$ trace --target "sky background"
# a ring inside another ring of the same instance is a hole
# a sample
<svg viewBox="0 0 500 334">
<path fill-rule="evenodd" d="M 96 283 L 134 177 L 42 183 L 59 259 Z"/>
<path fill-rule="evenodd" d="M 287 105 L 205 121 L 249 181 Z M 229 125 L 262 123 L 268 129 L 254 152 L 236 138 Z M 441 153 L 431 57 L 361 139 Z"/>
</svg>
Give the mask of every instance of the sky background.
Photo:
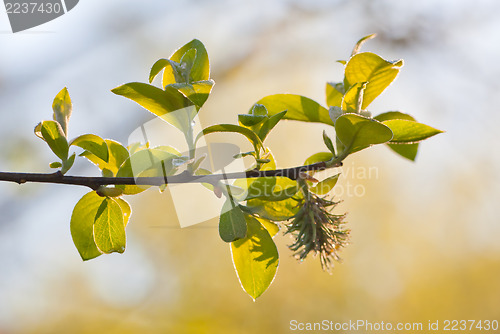
<svg viewBox="0 0 500 334">
<path fill-rule="evenodd" d="M 405 64 L 397 80 L 369 107 L 374 114 L 396 109 L 413 115 L 418 120 L 447 132 L 422 143 L 416 163 L 408 162 L 381 146 L 355 154 L 345 162 L 341 211 L 347 212 L 353 242 L 343 253 L 343 264 L 338 264 L 331 275 L 322 272 L 317 258 L 297 264 L 287 247 L 291 239 L 280 235 L 275 238 L 280 254 L 280 269 L 270 289 L 255 303 L 242 291 L 233 270 L 228 247 L 219 239 L 215 220 L 181 230 L 168 195 L 152 190 L 131 199 L 133 215 L 127 230 L 127 251 L 121 255 L 108 255 L 83 263 L 71 241 L 69 222 L 74 204 L 87 190 L 64 185 L 0 184 L 0 333 L 165 333 L 222 333 L 289 332 L 289 322 L 294 319 L 302 322 L 358 320 L 401 322 L 423 322 L 448 319 L 500 320 L 500 222 L 497 214 L 500 189 L 498 148 L 500 144 L 499 77 L 500 2 L 496 1 L 397 1 L 393 0 L 331 1 L 171 1 L 85 0 L 59 19 L 24 32 L 12 34 L 4 10 L 0 13 L 0 171 L 48 172 L 53 153 L 32 132 L 40 120 L 52 118 L 52 99 L 64 87 L 68 87 L 74 106 L 69 128 L 69 137 L 90 132 L 126 143 L 132 131 L 152 117 L 134 103 L 110 93 L 110 89 L 129 81 L 147 81 L 150 67 L 157 59 L 169 57 L 176 49 L 196 37 L 208 48 L 215 88 L 200 114 L 202 124 L 236 123 L 238 113 L 245 113 L 259 98 L 276 93 L 299 93 L 325 104 L 325 82 L 342 80 L 342 66 L 334 61 L 348 57 L 356 40 L 373 32 L 379 36 L 362 47 L 390 60 L 404 59 Z M 279 167 L 300 165 L 312 153 L 324 151 L 320 133 L 328 126 L 287 121 L 280 123 L 265 143 L 274 151 Z M 82 158 L 70 173 L 76 175 L 97 175 L 97 169 Z M 246 144 L 236 136 L 219 136 L 218 140 Z M 369 177 L 354 175 L 364 167 L 377 171 Z M 347 194 L 348 187 L 358 185 L 364 195 Z"/>
</svg>

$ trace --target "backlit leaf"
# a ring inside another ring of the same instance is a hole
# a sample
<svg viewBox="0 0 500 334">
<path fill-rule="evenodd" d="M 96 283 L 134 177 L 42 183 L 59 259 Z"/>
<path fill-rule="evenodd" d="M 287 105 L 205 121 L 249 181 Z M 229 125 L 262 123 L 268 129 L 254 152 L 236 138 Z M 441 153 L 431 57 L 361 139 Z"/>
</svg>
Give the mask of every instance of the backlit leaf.
<svg viewBox="0 0 500 334">
<path fill-rule="evenodd" d="M 85 151 L 79 155 L 86 158 L 93 163 L 98 166 L 101 171 L 106 171 L 108 176 L 114 176 L 118 171 L 120 167 L 123 163 L 129 156 L 129 152 L 124 146 L 117 142 L 109 139 L 105 139 L 105 142 L 108 148 L 108 160 L 107 162 L 98 157 L 89 151 Z"/>
<path fill-rule="evenodd" d="M 108 254 L 114 252 L 123 253 L 125 250 L 126 240 L 124 218 L 120 205 L 113 198 L 105 198 L 99 207 L 95 216 L 94 227 L 94 238 L 97 248 L 104 253 Z"/>
<path fill-rule="evenodd" d="M 312 192 L 319 195 L 325 195 L 331 191 L 333 189 L 337 182 L 340 175 L 341 174 L 339 174 L 329 177 L 322 181 L 317 183 L 317 184 L 309 189 Z"/>
<path fill-rule="evenodd" d="M 82 197 L 75 206 L 71 217 L 70 228 L 73 241 L 80 255 L 84 261 L 100 256 L 101 252 L 97 247 L 94 240 L 94 233 L 93 226 L 98 209 L 105 199 L 106 198 L 100 196 L 93 190 Z"/>
<path fill-rule="evenodd" d="M 112 89 L 112 92 L 130 99 L 137 103 L 147 110 L 183 131 L 184 133 L 188 128 L 193 115 L 186 115 L 186 119 L 179 119 L 183 114 L 191 112 L 190 105 L 194 108 L 194 114 L 196 114 L 196 109 L 191 101 L 173 87 L 168 87 L 164 90 L 148 84 L 137 82 L 132 82 Z M 172 114 L 175 111 L 179 112 Z"/>
<path fill-rule="evenodd" d="M 92 134 L 86 134 L 78 137 L 72 140 L 69 144 L 71 146 L 77 146 L 93 154 L 105 162 L 108 162 L 109 156 L 108 147 L 104 139 L 96 135 Z"/>
<path fill-rule="evenodd" d="M 270 116 L 274 115 L 286 110 L 287 112 L 283 119 L 296 120 L 310 122 L 318 122 L 333 125 L 333 123 L 329 116 L 328 110 L 313 100 L 303 96 L 291 94 L 278 94 L 265 97 L 256 103 L 264 105 L 267 109 Z"/>
<path fill-rule="evenodd" d="M 228 199 L 224 204 L 222 210 L 219 221 L 219 234 L 222 240 L 228 243 L 240 239 L 245 238 L 247 231 L 247 226 L 244 213 L 239 206 L 235 205 L 232 199 Z"/>
<path fill-rule="evenodd" d="M 383 59 L 379 56 L 373 53 L 367 52 L 363 52 L 352 56 L 346 65 L 345 70 L 344 88 L 347 90 L 356 83 L 367 82 L 367 86 L 363 98 L 362 109 L 366 109 L 369 104 L 389 86 L 396 77 L 403 64 L 402 60 L 394 62 L 390 62 Z"/>
<path fill-rule="evenodd" d="M 243 239 L 235 241 L 231 243 L 231 252 L 234 266 L 241 284 L 243 288 L 254 300 L 263 294 L 271 284 L 276 274 L 279 263 L 279 256 L 277 248 L 268 231 L 263 227 L 259 221 L 250 216 L 246 216 L 247 225 L 248 227 L 247 236 Z"/>
<path fill-rule="evenodd" d="M 47 143 L 51 149 L 60 159 L 64 161 L 68 158 L 68 152 L 69 146 L 63 130 L 58 122 L 54 121 L 43 121 L 41 123 L 40 132 L 43 138 Z"/>
<path fill-rule="evenodd" d="M 72 104 L 70 96 L 66 87 L 58 93 L 54 99 L 52 107 L 53 109 L 53 119 L 60 124 L 64 134 L 67 138 L 68 125 L 69 121 L 72 111 Z"/>
<path fill-rule="evenodd" d="M 391 140 L 393 135 L 391 129 L 385 125 L 375 120 L 363 117 L 356 114 L 345 114 L 338 118 L 335 124 L 335 128 L 337 136 L 344 145 L 348 148 L 350 152 L 355 152 L 376 144 L 379 144 L 387 142 Z"/>
<path fill-rule="evenodd" d="M 341 83 L 332 83 L 330 82 L 326 84 L 326 95 L 327 105 L 330 107 L 334 106 L 341 107 L 342 100 L 344 93 L 343 88 L 343 84 Z"/>
<path fill-rule="evenodd" d="M 415 143 L 423 140 L 443 132 L 430 126 L 420 123 L 408 120 L 395 119 L 393 120 L 389 120 L 382 122 L 382 123 L 390 128 L 394 134 L 394 136 L 391 141 L 391 143 Z"/>
<path fill-rule="evenodd" d="M 222 132 L 230 132 L 239 133 L 247 137 L 251 142 L 257 151 L 258 150 L 263 149 L 263 145 L 260 139 L 257 134 L 248 128 L 237 125 L 229 124 L 220 124 L 212 126 L 203 129 L 197 136 L 195 142 L 196 142 L 203 136 L 211 133 Z"/>
<path fill-rule="evenodd" d="M 186 52 L 192 49 L 196 49 L 196 56 L 192 67 L 190 72 L 190 76 L 192 81 L 201 81 L 208 80 L 210 75 L 209 57 L 205 47 L 201 41 L 194 39 L 174 52 L 174 53 L 169 59 L 178 63 L 180 63 L 182 58 Z M 167 84 L 172 84 L 177 82 L 175 77 L 170 67 L 166 67 L 164 72 L 163 77 L 162 83 L 164 88 Z"/>
</svg>

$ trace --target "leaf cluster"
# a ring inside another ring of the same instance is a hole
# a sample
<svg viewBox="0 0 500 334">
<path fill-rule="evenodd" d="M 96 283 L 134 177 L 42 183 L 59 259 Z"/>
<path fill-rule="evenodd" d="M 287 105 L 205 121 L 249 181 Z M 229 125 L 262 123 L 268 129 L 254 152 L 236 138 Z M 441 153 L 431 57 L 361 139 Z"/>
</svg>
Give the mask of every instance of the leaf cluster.
<svg viewBox="0 0 500 334">
<path fill-rule="evenodd" d="M 68 141 L 68 125 L 72 110 L 72 103 L 66 87 L 56 95 L 53 105 L 53 120 L 43 121 L 36 126 L 35 134 L 45 141 L 58 159 L 49 165 L 62 175 L 67 173 L 75 162 L 76 152 L 70 154 L 70 149 L 82 149 L 79 156 L 87 159 L 99 169 L 103 177 L 114 177 L 117 181 L 114 186 L 97 186 L 79 200 L 74 209 L 70 224 L 74 243 L 83 260 L 114 252 L 123 253 L 126 245 L 126 229 L 132 210 L 122 196 L 139 194 L 151 186 L 119 184 L 122 177 L 163 177 L 166 183 L 158 188 L 161 192 L 166 189 L 168 176 L 184 174 L 192 176 L 213 175 L 216 171 L 201 167 L 206 155 L 199 153 L 197 143 L 202 137 L 215 133 L 237 133 L 248 139 L 251 150 L 237 154 L 234 159 L 251 157 L 253 163 L 249 171 L 277 170 L 277 164 L 270 148 L 265 145 L 266 138 L 281 120 L 322 123 L 331 126 L 336 138 L 331 138 L 324 132 L 320 135 L 327 149 L 323 152 L 315 152 L 304 162 L 305 166 L 322 162 L 325 168 L 339 166 L 349 155 L 378 144 L 384 144 L 404 158 L 415 161 L 419 142 L 442 132 L 432 127 L 418 122 L 411 116 L 399 111 L 385 112 L 373 117 L 369 108 L 371 103 L 393 82 L 403 65 L 403 60 L 388 61 L 373 53 L 360 51 L 361 46 L 371 35 L 360 40 L 355 46 L 349 60 L 339 62 L 344 65 L 344 79 L 340 82 L 326 83 L 326 107 L 305 96 L 290 94 L 277 94 L 264 97 L 251 106 L 248 113 L 238 115 L 238 124 L 214 124 L 195 134 L 193 122 L 211 93 L 215 83 L 211 78 L 208 54 L 200 40 L 193 40 L 174 52 L 169 58 L 158 60 L 151 68 L 148 83 L 132 82 L 114 88 L 112 92 L 131 100 L 183 133 L 189 150 L 185 155 L 170 145 L 150 147 L 149 143 L 137 143 L 127 147 L 118 142 L 91 134 L 84 134 Z M 338 203 L 327 198 L 337 183 L 340 173 L 318 182 L 311 171 L 298 174 L 255 178 L 242 178 L 232 182 L 225 180 L 201 183 L 219 197 L 225 197 L 219 221 L 219 234 L 221 239 L 229 244 L 235 270 L 244 290 L 254 299 L 260 296 L 274 280 L 279 262 L 278 250 L 273 239 L 281 228 L 294 239 L 290 247 L 301 261 L 310 254 L 319 255 L 323 267 L 329 270 L 341 249 L 348 244 L 349 231 L 345 228 L 344 215 L 331 214 L 331 209 Z M 160 87 L 151 84 L 160 74 L 161 80 Z"/>
</svg>

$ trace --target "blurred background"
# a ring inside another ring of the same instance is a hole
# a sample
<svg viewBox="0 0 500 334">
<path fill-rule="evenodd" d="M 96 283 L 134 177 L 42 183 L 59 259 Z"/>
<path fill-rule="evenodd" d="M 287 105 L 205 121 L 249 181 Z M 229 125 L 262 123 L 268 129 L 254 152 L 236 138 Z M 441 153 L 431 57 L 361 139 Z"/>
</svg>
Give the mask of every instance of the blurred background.
<svg viewBox="0 0 500 334">
<path fill-rule="evenodd" d="M 126 143 L 131 132 L 152 116 L 135 104 L 111 93 L 110 89 L 129 81 L 146 82 L 151 65 L 195 37 L 206 43 L 216 87 L 199 116 L 206 127 L 217 122 L 233 123 L 263 96 L 285 92 L 305 95 L 325 104 L 325 82 L 342 80 L 342 66 L 334 61 L 348 58 L 355 42 L 370 32 L 379 36 L 362 47 L 390 60 L 404 58 L 405 64 L 397 80 L 370 106 L 373 114 L 396 109 L 414 115 L 419 121 L 447 131 L 421 144 L 416 164 L 405 160 L 383 146 L 357 153 L 346 161 L 337 199 L 344 200 L 339 210 L 347 213 L 353 243 L 342 253 L 343 260 L 330 275 L 321 271 L 318 258 L 298 264 L 287 247 L 291 240 L 280 235 L 275 238 L 280 252 L 280 265 L 276 279 L 267 292 L 254 303 L 242 290 L 234 273 L 228 246 L 219 239 L 216 220 L 181 230 L 169 197 L 152 190 L 131 199 L 134 211 L 127 233 L 127 251 L 122 255 L 108 255 L 83 263 L 72 243 L 69 226 L 73 206 L 87 190 L 72 186 L 0 183 L 0 333 L 290 333 L 290 321 L 309 322 L 325 321 L 422 322 L 450 319 L 500 320 L 500 222 L 498 215 L 500 185 L 498 148 L 500 144 L 499 79 L 500 2 L 492 0 L 461 1 L 331 0 L 302 1 L 290 0 L 241 2 L 224 0 L 201 1 L 197 0 L 173 1 L 86 0 L 58 19 L 25 32 L 12 34 L 5 12 L 0 10 L 0 171 L 48 172 L 53 153 L 32 132 L 38 121 L 52 118 L 51 104 L 55 95 L 67 85 L 74 104 L 69 137 L 91 132 Z M 321 137 L 323 125 L 281 122 L 267 141 L 281 167 L 300 165 L 311 154 L 325 150 Z M 76 162 L 72 175 L 97 175 L 97 169 L 85 160 Z M 238 142 L 238 136 L 224 136 L 223 140 Z"/>
</svg>

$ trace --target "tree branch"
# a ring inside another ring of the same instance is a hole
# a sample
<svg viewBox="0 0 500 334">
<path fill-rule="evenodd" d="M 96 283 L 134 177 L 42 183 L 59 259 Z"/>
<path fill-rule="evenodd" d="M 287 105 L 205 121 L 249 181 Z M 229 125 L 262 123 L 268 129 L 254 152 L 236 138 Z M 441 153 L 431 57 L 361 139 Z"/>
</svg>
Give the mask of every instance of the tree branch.
<svg viewBox="0 0 500 334">
<path fill-rule="evenodd" d="M 289 168 L 263 171 L 256 170 L 252 170 L 244 172 L 239 172 L 216 174 L 197 176 L 185 171 L 177 175 L 160 177 L 96 177 L 70 176 L 64 175 L 59 171 L 55 173 L 30 173 L 0 172 L 0 181 L 15 182 L 19 184 L 23 184 L 28 182 L 39 183 L 48 183 L 74 185 L 90 187 L 91 189 L 96 190 L 101 186 L 110 185 L 139 185 L 160 186 L 166 184 L 199 183 L 209 183 L 213 184 L 225 179 L 257 178 L 264 177 L 286 177 L 293 180 L 297 179 L 300 173 L 310 171 L 317 171 L 342 166 L 342 161 L 320 162 L 313 164 Z"/>
</svg>

